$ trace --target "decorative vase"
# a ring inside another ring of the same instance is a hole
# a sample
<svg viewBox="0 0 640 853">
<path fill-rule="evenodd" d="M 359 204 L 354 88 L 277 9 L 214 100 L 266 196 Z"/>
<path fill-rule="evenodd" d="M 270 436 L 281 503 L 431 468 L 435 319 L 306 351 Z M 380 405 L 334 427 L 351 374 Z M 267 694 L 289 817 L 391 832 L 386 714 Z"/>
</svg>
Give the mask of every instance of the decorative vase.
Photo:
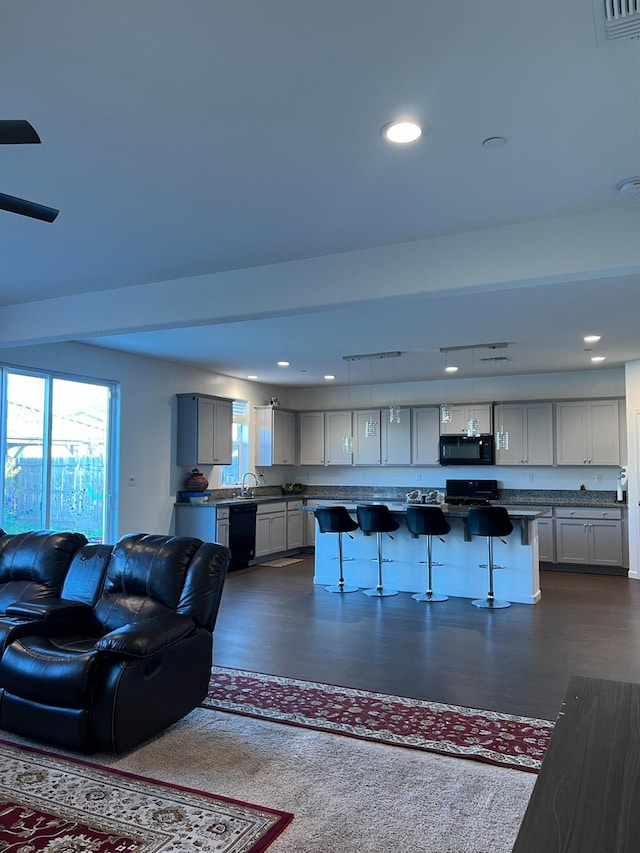
<svg viewBox="0 0 640 853">
<path fill-rule="evenodd" d="M 195 467 L 187 476 L 185 480 L 185 490 L 192 492 L 204 492 L 208 487 L 209 483 L 205 476 Z"/>
</svg>

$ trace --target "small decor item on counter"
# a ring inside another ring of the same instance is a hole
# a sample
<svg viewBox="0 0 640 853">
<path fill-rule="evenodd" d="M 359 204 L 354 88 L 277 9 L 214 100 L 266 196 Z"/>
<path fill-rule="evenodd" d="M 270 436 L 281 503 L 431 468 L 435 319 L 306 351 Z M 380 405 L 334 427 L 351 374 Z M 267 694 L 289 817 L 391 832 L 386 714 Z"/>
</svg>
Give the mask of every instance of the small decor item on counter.
<svg viewBox="0 0 640 853">
<path fill-rule="evenodd" d="M 304 485 L 299 483 L 285 483 L 281 485 L 282 491 L 286 494 L 301 494 L 304 490 Z"/>
<path fill-rule="evenodd" d="M 406 496 L 406 503 L 417 503 L 421 502 L 422 496 L 422 492 L 418 489 L 407 491 Z"/>
<path fill-rule="evenodd" d="M 187 476 L 185 480 L 185 490 L 191 492 L 204 492 L 208 487 L 209 483 L 205 476 L 195 467 Z"/>
</svg>

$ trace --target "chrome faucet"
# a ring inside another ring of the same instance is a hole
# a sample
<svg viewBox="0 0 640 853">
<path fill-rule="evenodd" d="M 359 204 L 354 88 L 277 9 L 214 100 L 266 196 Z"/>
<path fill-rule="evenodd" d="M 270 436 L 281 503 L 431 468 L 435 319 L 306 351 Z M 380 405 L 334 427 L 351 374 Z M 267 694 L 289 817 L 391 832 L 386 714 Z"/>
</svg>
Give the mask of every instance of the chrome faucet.
<svg viewBox="0 0 640 853">
<path fill-rule="evenodd" d="M 243 476 L 241 484 L 241 497 L 245 497 L 247 489 L 246 487 L 245 480 L 247 476 L 252 476 L 254 479 L 254 486 L 257 487 L 259 486 L 259 481 L 257 475 L 253 472 L 246 472 Z"/>
</svg>

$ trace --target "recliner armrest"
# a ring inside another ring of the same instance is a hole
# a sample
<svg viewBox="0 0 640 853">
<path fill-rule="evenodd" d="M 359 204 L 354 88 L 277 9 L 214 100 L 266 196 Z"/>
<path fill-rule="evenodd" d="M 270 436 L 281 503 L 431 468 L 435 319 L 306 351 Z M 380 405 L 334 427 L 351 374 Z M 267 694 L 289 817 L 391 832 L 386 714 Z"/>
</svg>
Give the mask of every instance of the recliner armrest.
<svg viewBox="0 0 640 853">
<path fill-rule="evenodd" d="M 195 623 L 192 617 L 171 613 L 161 615 L 130 624 L 110 632 L 95 643 L 95 650 L 125 657 L 143 658 L 151 656 L 173 645 L 193 633 L 195 628 Z"/>
<path fill-rule="evenodd" d="M 88 604 L 70 599 L 53 598 L 48 600 L 46 599 L 18 601 L 11 604 L 6 608 L 6 615 L 13 617 L 20 617 L 43 620 L 57 619 L 65 617 L 86 615 L 92 612 L 92 608 Z"/>
</svg>

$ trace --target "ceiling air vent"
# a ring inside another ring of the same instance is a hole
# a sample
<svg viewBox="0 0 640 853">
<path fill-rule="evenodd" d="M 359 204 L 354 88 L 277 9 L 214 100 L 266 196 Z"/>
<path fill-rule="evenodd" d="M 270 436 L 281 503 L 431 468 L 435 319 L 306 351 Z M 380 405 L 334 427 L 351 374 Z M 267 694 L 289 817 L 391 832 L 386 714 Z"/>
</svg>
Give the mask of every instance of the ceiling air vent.
<svg viewBox="0 0 640 853">
<path fill-rule="evenodd" d="M 640 0 L 594 0 L 594 10 L 596 18 L 596 26 L 599 37 L 603 37 L 607 40 L 624 39 L 640 39 Z"/>
</svg>

